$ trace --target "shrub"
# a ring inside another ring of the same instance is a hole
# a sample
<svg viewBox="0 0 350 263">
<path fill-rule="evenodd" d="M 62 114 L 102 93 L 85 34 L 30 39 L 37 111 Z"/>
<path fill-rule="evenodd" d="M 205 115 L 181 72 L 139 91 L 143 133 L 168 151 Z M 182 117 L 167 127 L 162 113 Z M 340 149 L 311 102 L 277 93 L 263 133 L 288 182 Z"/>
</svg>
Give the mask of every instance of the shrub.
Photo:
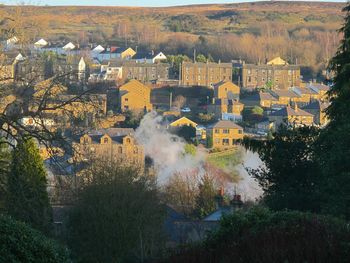
<svg viewBox="0 0 350 263">
<path fill-rule="evenodd" d="M 167 260 L 167 262 L 230 262 L 234 259 L 235 262 L 257 262 L 261 263 L 268 262 L 349 262 L 350 258 L 350 231 L 347 223 L 339 219 L 307 213 L 291 211 L 273 212 L 267 209 L 254 207 L 247 212 L 238 212 L 234 214 L 223 218 L 220 223 L 220 227 L 216 232 L 212 233 L 204 243 L 197 247 L 191 248 L 186 251 Z"/>
<path fill-rule="evenodd" d="M 58 244 L 54 241 L 47 238 L 39 232 L 31 228 L 25 224 L 14 220 L 11 218 L 6 216 L 0 215 L 0 263 L 19 262 L 24 262 L 29 263 L 33 262 L 38 263 L 57 263 L 70 262 L 68 250 Z"/>
</svg>

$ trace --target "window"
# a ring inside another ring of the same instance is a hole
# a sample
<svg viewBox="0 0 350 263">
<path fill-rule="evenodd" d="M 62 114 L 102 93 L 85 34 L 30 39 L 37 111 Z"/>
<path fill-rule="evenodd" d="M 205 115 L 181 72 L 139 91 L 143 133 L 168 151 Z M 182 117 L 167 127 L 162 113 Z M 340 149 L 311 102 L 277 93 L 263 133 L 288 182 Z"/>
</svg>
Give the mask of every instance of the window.
<svg viewBox="0 0 350 263">
<path fill-rule="evenodd" d="M 123 99 L 126 101 L 124 102 L 128 102 L 128 98 Z"/>
<path fill-rule="evenodd" d="M 124 108 L 126 110 L 130 109 L 129 108 L 129 106 L 125 105 Z"/>
<path fill-rule="evenodd" d="M 220 139 L 216 138 L 218 139 L 215 139 L 215 143 L 218 144 L 220 143 Z"/>
<path fill-rule="evenodd" d="M 104 138 L 103 141 L 103 143 L 106 143 L 104 144 L 108 143 L 108 138 Z"/>
<path fill-rule="evenodd" d="M 138 148 L 136 146 L 134 149 L 134 154 L 138 154 Z"/>
<path fill-rule="evenodd" d="M 123 153 L 123 150 L 121 146 L 119 147 L 118 148 L 118 153 L 121 154 Z"/>
<path fill-rule="evenodd" d="M 201 76 L 199 74 L 198 79 L 199 82 L 201 80 Z"/>
<path fill-rule="evenodd" d="M 223 145 L 229 145 L 229 139 L 223 139 L 222 142 Z"/>
<path fill-rule="evenodd" d="M 223 129 L 223 133 L 225 134 L 229 134 L 229 129 Z"/>
<path fill-rule="evenodd" d="M 215 133 L 219 133 L 219 129 L 215 129 L 214 133 L 215 131 Z"/>
<path fill-rule="evenodd" d="M 238 130 L 238 134 L 243 134 L 243 130 Z"/>
<path fill-rule="evenodd" d="M 127 138 L 126 141 L 128 143 L 130 143 L 131 142 L 130 138 Z"/>
<path fill-rule="evenodd" d="M 251 82 L 252 80 L 250 75 L 248 78 L 248 82 Z"/>
</svg>

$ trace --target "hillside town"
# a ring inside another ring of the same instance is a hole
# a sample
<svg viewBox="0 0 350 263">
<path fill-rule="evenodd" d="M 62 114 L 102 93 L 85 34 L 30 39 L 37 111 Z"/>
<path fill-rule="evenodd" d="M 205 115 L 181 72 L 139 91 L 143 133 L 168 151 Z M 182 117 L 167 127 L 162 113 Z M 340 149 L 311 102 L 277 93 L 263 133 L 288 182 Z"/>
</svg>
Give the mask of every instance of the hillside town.
<svg viewBox="0 0 350 263">
<path fill-rule="evenodd" d="M 162 202 L 166 208 L 165 218 L 162 222 L 167 235 L 165 243 L 166 249 L 205 240 L 208 232 L 218 229 L 222 219 L 246 208 L 263 196 L 263 190 L 246 172 L 259 167 L 248 167 L 247 163 L 252 160 L 258 164 L 262 162 L 244 142 L 248 139 L 264 143 L 295 128 L 324 129 L 330 121 L 326 111 L 331 102 L 330 96 L 331 82 L 321 78 L 307 80 L 303 77 L 301 65 L 278 56 L 266 58 L 263 62 L 249 63 L 239 58 L 229 58 L 225 61 L 216 61 L 208 54 L 197 54 L 195 49 L 192 59 L 181 54 L 167 54 L 161 50 L 143 50 L 135 46 L 121 46 L 102 43 L 81 43 L 64 39 L 52 41 L 47 37 L 23 44 L 16 35 L 3 42 L 0 58 L 0 84 L 17 92 L 0 98 L 0 111 L 7 116 L 21 116 L 19 123 L 10 124 L 8 119 L 0 134 L 8 143 L 16 146 L 15 135 L 35 134 L 35 143 L 43 160 L 48 180 L 48 196 L 51 207 L 55 234 L 61 238 L 65 232 L 68 211 L 73 205 L 74 195 L 80 190 L 79 185 L 90 181 L 91 164 L 100 164 L 101 174 L 111 172 L 111 163 L 116 163 L 121 167 L 133 167 L 149 178 L 154 178 L 162 190 Z M 203 212 L 198 207 L 201 190 L 196 181 L 213 180 L 212 206 Z M 185 175 L 187 189 L 181 188 L 180 175 Z M 181 198 L 180 191 L 198 196 Z M 196 182 L 191 181 L 189 174 L 194 176 Z M 142 263 L 144 249 L 141 244 Z M 24 134 L 16 133 L 22 129 Z"/>
</svg>

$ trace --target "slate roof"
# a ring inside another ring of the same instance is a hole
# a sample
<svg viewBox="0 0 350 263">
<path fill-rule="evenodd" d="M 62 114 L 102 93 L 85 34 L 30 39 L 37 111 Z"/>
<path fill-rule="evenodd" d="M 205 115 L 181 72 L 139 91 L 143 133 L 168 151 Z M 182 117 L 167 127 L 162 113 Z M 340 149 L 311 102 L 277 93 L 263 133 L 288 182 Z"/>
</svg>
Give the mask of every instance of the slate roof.
<svg viewBox="0 0 350 263">
<path fill-rule="evenodd" d="M 288 90 L 274 90 L 273 92 L 276 96 L 281 97 L 286 97 L 293 98 L 300 97 L 299 95 L 292 91 Z"/>
<path fill-rule="evenodd" d="M 123 138 L 128 135 L 133 135 L 134 133 L 134 129 L 130 128 L 111 128 L 107 129 L 104 129 L 94 130 L 87 132 L 87 136 L 88 135 L 91 137 L 92 141 L 96 143 L 100 143 L 100 139 L 106 134 L 116 143 L 121 143 Z"/>
<path fill-rule="evenodd" d="M 329 105 L 329 103 L 323 103 L 318 100 L 315 101 L 303 107 L 302 109 L 307 110 L 317 110 L 322 111 L 326 109 Z"/>
<path fill-rule="evenodd" d="M 159 53 L 155 52 L 138 52 L 131 58 L 136 59 L 152 59 L 158 54 L 160 53 L 158 52 Z"/>
<path fill-rule="evenodd" d="M 288 104 L 288 106 L 270 114 L 270 116 L 313 116 L 312 114 L 305 111 L 299 108 L 296 110 L 291 107 Z"/>
<path fill-rule="evenodd" d="M 225 120 L 221 120 L 211 126 L 209 127 L 212 128 L 226 128 L 239 129 L 243 129 L 242 127 L 236 124 L 231 121 Z"/>
<path fill-rule="evenodd" d="M 244 104 L 236 100 L 232 99 L 228 99 L 224 98 L 225 99 L 215 99 L 215 105 L 242 105 Z"/>
<path fill-rule="evenodd" d="M 276 99 L 274 96 L 267 92 L 260 92 L 259 95 L 258 94 L 260 100 L 268 100 L 277 101 L 277 97 Z"/>
</svg>

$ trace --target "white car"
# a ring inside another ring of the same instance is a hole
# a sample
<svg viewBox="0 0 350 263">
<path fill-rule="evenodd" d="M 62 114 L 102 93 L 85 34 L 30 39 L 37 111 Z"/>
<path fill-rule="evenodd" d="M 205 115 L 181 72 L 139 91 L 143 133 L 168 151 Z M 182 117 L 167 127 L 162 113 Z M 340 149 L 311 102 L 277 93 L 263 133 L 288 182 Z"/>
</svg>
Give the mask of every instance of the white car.
<svg viewBox="0 0 350 263">
<path fill-rule="evenodd" d="M 187 113 L 192 111 L 191 110 L 189 107 L 188 107 L 183 107 L 185 108 L 181 108 L 181 112 Z"/>
</svg>

